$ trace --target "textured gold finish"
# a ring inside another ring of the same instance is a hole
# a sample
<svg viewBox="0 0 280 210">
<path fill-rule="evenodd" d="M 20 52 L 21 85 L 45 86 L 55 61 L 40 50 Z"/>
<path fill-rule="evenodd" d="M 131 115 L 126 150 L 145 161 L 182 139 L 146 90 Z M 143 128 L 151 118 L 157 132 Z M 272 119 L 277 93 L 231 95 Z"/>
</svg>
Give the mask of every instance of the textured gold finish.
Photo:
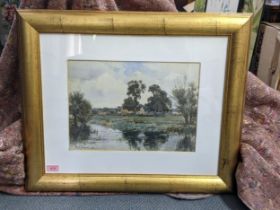
<svg viewBox="0 0 280 210">
<path fill-rule="evenodd" d="M 214 14 L 160 13 L 112 12 L 70 11 L 19 10 L 17 19 L 19 24 L 21 65 L 22 71 L 24 136 L 27 160 L 27 177 L 26 188 L 31 191 L 92 191 L 147 192 L 196 192 L 207 193 L 224 192 L 232 190 L 232 186 L 239 148 L 245 89 L 245 83 L 247 72 L 247 62 L 251 22 L 249 14 Z M 227 36 L 229 40 L 227 62 L 227 71 L 225 81 L 224 102 L 223 107 L 219 161 L 218 176 L 146 175 L 128 175 L 118 174 L 114 175 L 102 174 L 45 174 L 44 151 L 42 101 L 40 66 L 40 52 L 39 33 L 121 34 L 156 35 L 186 35 L 209 36 Z"/>
</svg>

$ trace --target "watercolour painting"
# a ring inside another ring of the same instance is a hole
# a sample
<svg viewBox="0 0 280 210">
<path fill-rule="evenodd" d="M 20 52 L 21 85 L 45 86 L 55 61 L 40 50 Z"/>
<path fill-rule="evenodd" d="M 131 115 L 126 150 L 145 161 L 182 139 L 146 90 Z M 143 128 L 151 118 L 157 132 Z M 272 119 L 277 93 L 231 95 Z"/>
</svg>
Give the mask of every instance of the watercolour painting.
<svg viewBox="0 0 280 210">
<path fill-rule="evenodd" d="M 196 135 L 198 102 L 200 63 L 156 62 L 137 62 L 72 60 L 68 60 L 69 120 L 70 150 L 91 150 L 114 151 L 183 151 L 194 152 L 196 143 Z"/>
</svg>

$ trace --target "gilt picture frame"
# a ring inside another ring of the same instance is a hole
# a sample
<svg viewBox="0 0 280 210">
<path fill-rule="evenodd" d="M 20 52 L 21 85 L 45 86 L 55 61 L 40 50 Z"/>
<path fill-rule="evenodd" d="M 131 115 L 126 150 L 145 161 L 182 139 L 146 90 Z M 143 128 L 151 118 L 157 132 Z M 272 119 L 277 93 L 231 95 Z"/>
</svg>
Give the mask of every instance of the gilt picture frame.
<svg viewBox="0 0 280 210">
<path fill-rule="evenodd" d="M 160 12 L 103 12 L 81 11 L 18 10 L 17 15 L 20 48 L 19 47 L 23 100 L 23 133 L 25 144 L 27 171 L 26 189 L 30 191 L 84 191 L 107 192 L 173 192 L 214 193 L 231 191 L 234 187 L 234 172 L 237 162 L 244 102 L 251 20 L 249 14 L 184 14 Z"/>
</svg>

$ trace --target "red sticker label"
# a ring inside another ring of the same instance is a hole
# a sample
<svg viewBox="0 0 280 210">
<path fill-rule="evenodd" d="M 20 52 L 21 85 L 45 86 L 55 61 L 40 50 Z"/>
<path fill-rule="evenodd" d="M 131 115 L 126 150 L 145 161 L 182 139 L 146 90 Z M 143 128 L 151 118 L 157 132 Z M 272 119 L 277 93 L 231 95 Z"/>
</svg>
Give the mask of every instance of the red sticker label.
<svg viewBox="0 0 280 210">
<path fill-rule="evenodd" d="M 47 167 L 47 172 L 58 172 L 59 170 L 59 166 L 57 165 L 47 165 L 46 169 Z"/>
</svg>

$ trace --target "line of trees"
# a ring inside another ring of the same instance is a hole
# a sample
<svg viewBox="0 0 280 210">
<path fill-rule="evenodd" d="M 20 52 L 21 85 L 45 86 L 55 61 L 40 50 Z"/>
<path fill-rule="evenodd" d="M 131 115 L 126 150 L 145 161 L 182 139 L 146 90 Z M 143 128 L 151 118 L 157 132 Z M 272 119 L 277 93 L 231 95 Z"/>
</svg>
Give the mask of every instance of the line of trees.
<svg viewBox="0 0 280 210">
<path fill-rule="evenodd" d="M 165 91 L 161 89 L 160 85 L 154 84 L 148 87 L 148 91 L 153 95 L 148 98 L 147 103 L 143 105 L 139 102 L 142 94 L 146 91 L 146 85 L 140 80 L 132 80 L 128 82 L 127 95 L 128 97 L 123 100 L 122 108 L 133 112 L 137 112 L 143 107 L 146 112 L 160 113 L 164 113 L 172 111 L 172 102 Z M 186 75 L 182 80 L 176 82 L 175 86 L 172 90 L 172 97 L 176 104 L 176 110 L 183 115 L 186 124 L 195 124 L 196 122 L 198 101 L 198 91 L 197 86 L 193 83 L 188 83 Z"/>
<path fill-rule="evenodd" d="M 172 102 L 171 101 L 168 97 L 166 91 L 162 90 L 160 86 L 156 84 L 151 85 L 147 90 L 153 94 L 149 97 L 147 103 L 144 105 L 140 104 L 139 100 L 141 99 L 141 94 L 145 92 L 146 88 L 146 85 L 140 80 L 132 80 L 128 82 L 127 95 L 128 96 L 124 101 L 122 107 L 122 108 L 127 110 L 130 111 L 136 112 L 138 111 L 143 107 L 145 111 L 150 112 L 158 113 L 162 113 L 171 111 L 172 106 Z"/>
</svg>

